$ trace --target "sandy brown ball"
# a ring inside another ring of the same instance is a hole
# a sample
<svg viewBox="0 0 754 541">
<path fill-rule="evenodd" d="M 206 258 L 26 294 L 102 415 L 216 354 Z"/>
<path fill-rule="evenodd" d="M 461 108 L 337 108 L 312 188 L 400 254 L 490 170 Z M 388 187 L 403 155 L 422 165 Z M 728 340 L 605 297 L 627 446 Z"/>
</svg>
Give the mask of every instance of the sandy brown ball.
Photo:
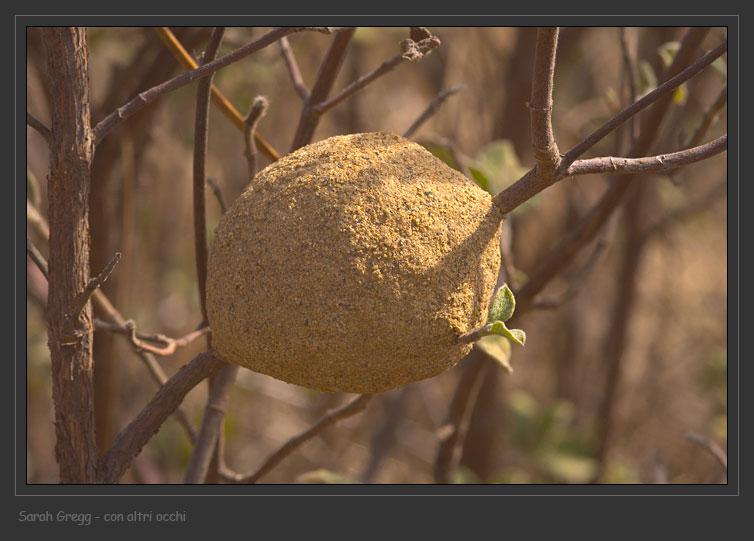
<svg viewBox="0 0 754 541">
<path fill-rule="evenodd" d="M 487 193 L 419 145 L 391 133 L 379 132 L 332 137 L 294 151 L 260 172 L 219 222 L 210 255 L 207 288 L 207 306 L 214 347 L 225 361 L 295 384 L 324 391 L 378 393 L 436 375 L 456 364 L 472 347 L 457 340 L 460 335 L 484 323 L 500 265 L 499 236 L 502 216 Z"/>
</svg>

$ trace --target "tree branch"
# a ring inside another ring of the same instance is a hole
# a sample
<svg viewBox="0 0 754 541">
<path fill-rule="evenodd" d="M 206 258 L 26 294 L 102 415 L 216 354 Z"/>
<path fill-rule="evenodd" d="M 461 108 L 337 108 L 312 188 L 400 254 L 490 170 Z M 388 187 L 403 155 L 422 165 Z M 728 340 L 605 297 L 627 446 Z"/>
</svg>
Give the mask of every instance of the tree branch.
<svg viewBox="0 0 754 541">
<path fill-rule="evenodd" d="M 96 483 L 97 449 L 93 406 L 93 376 L 91 306 L 85 302 L 82 311 L 79 306 L 77 292 L 84 290 L 89 280 L 89 212 L 88 203 L 94 147 L 92 141 L 88 77 L 88 52 L 85 28 L 77 27 L 42 28 L 47 57 L 50 90 L 55 99 L 51 101 L 53 143 L 50 149 L 50 169 L 48 187 L 50 232 L 48 309 L 48 339 L 52 368 L 52 394 L 55 412 L 56 445 L 55 454 L 60 470 L 60 482 L 65 483 Z"/>
<path fill-rule="evenodd" d="M 720 111 L 727 102 L 727 83 L 722 88 L 716 99 L 704 113 L 694 133 L 687 144 L 689 146 L 695 146 L 699 144 L 705 136 L 711 125 L 717 121 Z"/>
<path fill-rule="evenodd" d="M 206 226 L 206 199 L 205 195 L 206 175 L 206 156 L 208 141 L 208 127 L 210 107 L 210 90 L 212 85 L 213 73 L 200 79 L 197 85 L 193 163 L 193 203 L 195 250 L 195 260 L 201 312 L 203 321 L 207 322 L 206 307 L 206 285 L 208 246 Z M 204 54 L 203 66 L 212 62 L 217 54 L 225 29 L 224 27 L 214 27 Z"/>
<path fill-rule="evenodd" d="M 116 252 L 116 253 L 107 266 L 96 277 L 89 280 L 85 288 L 76 299 L 72 313 L 72 318 L 77 319 L 93 294 L 108 278 L 121 258 L 121 252 Z"/>
<path fill-rule="evenodd" d="M 222 423 L 229 401 L 229 391 L 235 380 L 240 367 L 232 365 L 226 365 L 218 371 L 211 384 L 209 397 L 195 448 L 188 465 L 184 480 L 185 484 L 196 484 L 203 483 L 207 475 L 216 445 L 219 440 Z"/>
<path fill-rule="evenodd" d="M 298 435 L 290 439 L 280 448 L 266 459 L 265 461 L 254 473 L 246 475 L 239 475 L 233 478 L 227 478 L 227 480 L 233 483 L 250 484 L 256 483 L 260 478 L 271 470 L 287 456 L 304 443 L 320 433 L 326 428 L 336 423 L 341 420 L 354 415 L 364 410 L 373 395 L 365 394 L 358 397 L 343 407 L 328 414 L 323 417 L 310 428 Z"/>
<path fill-rule="evenodd" d="M 435 35 L 417 42 L 408 39 L 401 42 L 402 52 L 390 59 L 386 61 L 370 73 L 361 77 L 349 85 L 334 97 L 314 107 L 314 112 L 320 115 L 342 102 L 353 94 L 384 74 L 390 71 L 400 64 L 407 61 L 412 62 L 422 58 L 442 43 Z"/>
<path fill-rule="evenodd" d="M 52 147 L 54 138 L 52 131 L 27 111 L 26 116 L 26 123 L 40 134 L 45 140 L 48 146 L 48 147 Z"/>
<path fill-rule="evenodd" d="M 347 48 L 355 32 L 355 27 L 337 33 L 320 67 L 316 80 L 308 98 L 304 104 L 295 136 L 291 148 L 291 152 L 308 144 L 312 138 L 322 112 L 315 109 L 317 105 L 326 99 L 330 92 L 343 62 Z"/>
<path fill-rule="evenodd" d="M 727 149 L 727 134 L 724 135 L 706 144 L 669 154 L 634 159 L 628 158 L 606 157 L 578 160 L 567 169 L 567 177 L 599 173 L 612 173 L 635 174 L 669 170 L 707 159 Z"/>
<path fill-rule="evenodd" d="M 256 132 L 256 127 L 259 121 L 266 113 L 268 106 L 268 100 L 263 96 L 257 96 L 254 100 L 249 112 L 244 121 L 244 130 L 245 156 L 247 160 L 248 170 L 248 179 L 250 183 L 256 174 L 257 170 L 257 150 L 254 141 L 254 136 Z"/>
<path fill-rule="evenodd" d="M 171 338 L 159 333 L 151 334 L 146 334 L 137 332 L 135 323 L 131 320 L 126 321 L 124 325 L 120 325 L 106 322 L 102 320 L 94 318 L 95 330 L 107 331 L 127 336 L 136 349 L 140 351 L 147 351 L 156 355 L 165 356 L 172 355 L 179 348 L 185 347 L 190 344 L 198 338 L 210 332 L 209 326 L 204 326 L 180 338 Z M 158 343 L 163 345 L 161 347 L 151 346 L 147 341 Z"/>
<path fill-rule="evenodd" d="M 113 323 L 119 327 L 125 328 L 127 323 L 125 319 L 99 288 L 93 292 L 92 301 L 96 308 L 107 315 Z M 152 355 L 138 348 L 133 342 L 129 341 L 132 347 L 144 364 L 155 382 L 161 387 L 168 379 L 161 367 Z M 32 260 L 47 278 L 47 262 L 40 252 L 28 238 L 27 240 L 27 250 Z M 184 428 L 189 439 L 193 443 L 196 439 L 196 433 L 184 410 L 180 408 L 175 412 L 176 419 Z M 38 221 L 30 221 L 44 238 L 49 241 L 49 228 L 43 217 L 35 210 Z M 27 199 L 27 220 L 29 216 L 29 207 Z"/>
<path fill-rule="evenodd" d="M 158 35 L 175 57 L 186 70 L 195 70 L 199 66 L 170 30 L 166 27 L 155 27 L 154 29 Z M 219 109 L 239 130 L 243 131 L 243 118 L 226 97 L 213 85 L 211 88 L 211 96 L 214 103 Z M 279 153 L 258 133 L 255 136 L 256 142 L 259 146 L 263 154 L 271 161 L 277 161 L 280 157 Z"/>
<path fill-rule="evenodd" d="M 155 396 L 138 415 L 118 436 L 99 462 L 98 471 L 98 481 L 101 483 L 116 484 L 128 468 L 134 458 L 153 435 L 157 432 L 164 422 L 178 407 L 188 392 L 206 378 L 226 365 L 216 357 L 212 349 L 200 354 L 182 368 L 164 384 Z"/>
<path fill-rule="evenodd" d="M 700 446 L 708 451 L 718 462 L 721 465 L 724 475 L 727 475 L 727 456 L 724 450 L 714 441 L 710 438 L 693 432 L 687 432 L 685 436 L 687 440 Z"/>
<path fill-rule="evenodd" d="M 303 81 L 303 78 L 295 58 L 288 42 L 287 37 L 283 37 L 278 42 L 283 60 L 295 89 L 303 101 L 307 101 L 310 94 Z"/>
<path fill-rule="evenodd" d="M 256 52 L 283 37 L 295 32 L 311 30 L 311 27 L 281 27 L 271 31 L 260 38 L 218 59 L 208 63 L 198 68 L 180 75 L 140 93 L 130 101 L 114 111 L 97 124 L 94 130 L 94 140 L 97 145 L 111 129 L 121 121 L 127 119 L 144 106 L 154 101 L 163 95 L 195 81 L 200 78 L 213 73 Z"/>
<path fill-rule="evenodd" d="M 555 140 L 552 128 L 553 92 L 553 83 L 558 36 L 558 28 L 538 28 L 535 53 L 531 100 L 529 106 L 531 118 L 532 146 L 538 175 L 547 178 L 552 177 L 557 169 L 560 161 L 559 149 Z"/>
<path fill-rule="evenodd" d="M 512 185 L 493 197 L 493 201 L 503 214 L 507 214 L 535 195 L 563 178 L 576 159 L 628 119 L 653 103 L 669 95 L 672 91 L 695 75 L 723 54 L 727 49 L 727 40 L 687 68 L 661 85 L 656 89 L 622 111 L 566 153 L 555 175 L 550 178 L 544 178 L 536 174 L 536 168 L 532 169 Z M 646 142 L 637 142 L 634 146 L 649 147 Z M 659 126 L 659 121 L 651 121 Z M 664 112 L 665 107 L 657 110 Z M 659 115 L 660 120 L 664 115 Z M 643 129 L 642 134 L 646 133 Z"/>
<path fill-rule="evenodd" d="M 432 116 L 438 111 L 440 107 L 450 96 L 463 90 L 466 88 L 466 84 L 461 84 L 446 89 L 439 93 L 435 99 L 430 104 L 405 132 L 403 135 L 404 138 L 409 138 Z"/>
<path fill-rule="evenodd" d="M 208 177 L 207 182 L 210 186 L 217 200 L 221 210 L 221 213 L 224 214 L 227 212 L 227 204 L 225 198 L 219 185 L 216 180 L 212 177 Z"/>
</svg>

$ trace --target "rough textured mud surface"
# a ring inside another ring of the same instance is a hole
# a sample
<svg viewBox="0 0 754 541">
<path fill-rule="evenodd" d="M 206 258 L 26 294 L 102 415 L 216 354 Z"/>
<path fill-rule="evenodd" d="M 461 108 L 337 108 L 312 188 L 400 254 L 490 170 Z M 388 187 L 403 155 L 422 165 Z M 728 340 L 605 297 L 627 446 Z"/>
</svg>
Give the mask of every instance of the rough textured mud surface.
<svg viewBox="0 0 754 541">
<path fill-rule="evenodd" d="M 499 240 L 501 216 L 488 194 L 417 144 L 393 134 L 381 132 L 333 137 L 300 149 L 262 170 L 221 220 L 216 231 L 208 266 L 208 312 L 215 348 L 225 360 L 284 381 L 324 391 L 364 393 L 380 392 L 437 375 L 457 363 L 472 347 L 456 341 L 460 335 L 484 323 L 500 264 Z"/>
</svg>

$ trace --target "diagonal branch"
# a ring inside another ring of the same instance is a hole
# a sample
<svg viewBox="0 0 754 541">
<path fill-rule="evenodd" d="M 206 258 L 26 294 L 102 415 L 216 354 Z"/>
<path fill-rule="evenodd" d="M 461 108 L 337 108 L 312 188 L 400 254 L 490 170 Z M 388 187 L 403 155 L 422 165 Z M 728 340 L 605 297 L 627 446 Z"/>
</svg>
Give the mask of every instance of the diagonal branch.
<svg viewBox="0 0 754 541">
<path fill-rule="evenodd" d="M 199 66 L 170 30 L 166 27 L 155 27 L 154 29 L 165 44 L 186 70 L 195 70 Z M 212 100 L 219 109 L 239 130 L 243 131 L 243 118 L 226 97 L 213 85 L 211 89 Z M 260 134 L 255 134 L 255 139 L 261 150 L 271 161 L 275 161 L 280 158 L 279 154 Z"/>
<path fill-rule="evenodd" d="M 84 290 L 77 296 L 72 313 L 72 320 L 76 320 L 93 294 L 108 278 L 121 258 L 121 252 L 117 252 L 105 268 L 95 277 L 89 280 Z"/>
<path fill-rule="evenodd" d="M 727 134 L 724 135 L 706 144 L 669 154 L 640 158 L 602 157 L 575 161 L 567 170 L 567 176 L 573 176 L 600 173 L 612 173 L 635 174 L 670 170 L 706 159 L 727 149 Z"/>
<path fill-rule="evenodd" d="M 403 135 L 404 138 L 409 138 L 432 116 L 438 111 L 440 107 L 450 96 L 463 90 L 466 88 L 466 84 L 460 84 L 446 89 L 439 93 L 435 99 L 430 104 L 405 132 Z"/>
<path fill-rule="evenodd" d="M 291 152 L 308 144 L 312 138 L 323 111 L 317 111 L 317 106 L 326 99 L 330 92 L 344 60 L 347 48 L 355 32 L 355 27 L 337 32 L 332 43 L 320 67 L 316 81 L 304 105 L 291 148 Z"/>
<path fill-rule="evenodd" d="M 248 179 L 250 183 L 256 174 L 257 170 L 257 150 L 255 142 L 256 127 L 258 123 L 265 114 L 268 107 L 268 100 L 263 96 L 257 96 L 254 100 L 249 112 L 244 121 L 244 133 L 245 153 L 248 169 Z"/>
<path fill-rule="evenodd" d="M 307 101 L 310 94 L 303 81 L 303 79 L 297 62 L 290 47 L 287 37 L 283 37 L 278 42 L 282 56 L 293 85 L 302 100 Z"/>
<path fill-rule="evenodd" d="M 718 462 L 721 466 L 725 475 L 727 475 L 727 456 L 724 450 L 713 440 L 709 437 L 692 432 L 689 432 L 685 434 L 687 440 L 700 446 L 708 451 Z"/>
<path fill-rule="evenodd" d="M 271 470 L 287 456 L 304 443 L 314 437 L 325 429 L 341 420 L 354 415 L 364 410 L 373 395 L 365 394 L 358 397 L 343 407 L 326 415 L 304 432 L 290 439 L 280 448 L 266 459 L 264 463 L 253 473 L 246 475 L 238 475 L 234 477 L 228 477 L 227 480 L 233 483 L 248 484 L 254 484 L 264 475 Z"/>
<path fill-rule="evenodd" d="M 553 94 L 553 84 L 558 37 L 558 28 L 545 28 L 538 29 L 533 72 L 531 100 L 529 106 L 531 121 L 532 143 L 533 152 L 537 165 L 537 174 L 545 178 L 551 178 L 559 166 L 560 159 L 559 150 L 554 137 L 552 126 Z"/>
<path fill-rule="evenodd" d="M 41 122 L 28 112 L 26 114 L 26 123 L 40 134 L 45 140 L 50 148 L 53 144 L 53 140 L 54 136 L 52 131 Z"/>
<path fill-rule="evenodd" d="M 117 483 L 146 443 L 159 429 L 167 418 L 176 410 L 190 390 L 225 365 L 215 354 L 212 349 L 200 354 L 182 368 L 164 384 L 155 396 L 138 415 L 118 436 L 98 463 L 98 482 L 110 484 Z"/>
<path fill-rule="evenodd" d="M 353 94 L 381 76 L 395 68 L 398 65 L 406 61 L 411 62 L 421 59 L 442 43 L 436 36 L 432 36 L 416 42 L 409 39 L 401 41 L 402 52 L 390 59 L 386 61 L 373 71 L 361 77 L 346 87 L 338 94 L 332 98 L 324 102 L 317 105 L 314 109 L 316 113 L 320 115 L 329 110 L 349 97 Z"/>
<path fill-rule="evenodd" d="M 99 143 L 106 134 L 116 125 L 123 120 L 127 119 L 144 106 L 154 101 L 163 95 L 193 82 L 200 78 L 211 74 L 240 60 L 273 43 L 282 37 L 292 33 L 313 29 L 308 27 L 280 27 L 267 33 L 258 39 L 220 58 L 191 71 L 182 74 L 140 93 L 131 100 L 111 113 L 96 125 L 93 131 L 95 144 Z"/>
</svg>

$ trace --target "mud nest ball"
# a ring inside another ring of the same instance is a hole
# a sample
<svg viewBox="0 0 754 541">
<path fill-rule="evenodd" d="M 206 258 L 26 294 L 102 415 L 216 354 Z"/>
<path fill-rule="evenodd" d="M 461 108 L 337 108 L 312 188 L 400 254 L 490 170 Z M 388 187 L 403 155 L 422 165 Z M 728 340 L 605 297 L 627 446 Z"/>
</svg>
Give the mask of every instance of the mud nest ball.
<svg viewBox="0 0 754 541">
<path fill-rule="evenodd" d="M 502 217 L 487 193 L 419 145 L 394 134 L 379 132 L 332 137 L 299 149 L 262 170 L 219 222 L 210 256 L 207 287 L 207 306 L 214 348 L 224 360 L 290 383 L 324 391 L 376 393 L 434 376 L 455 365 L 472 346 L 458 341 L 459 336 L 484 324 L 500 265 L 499 236 Z"/>
</svg>

